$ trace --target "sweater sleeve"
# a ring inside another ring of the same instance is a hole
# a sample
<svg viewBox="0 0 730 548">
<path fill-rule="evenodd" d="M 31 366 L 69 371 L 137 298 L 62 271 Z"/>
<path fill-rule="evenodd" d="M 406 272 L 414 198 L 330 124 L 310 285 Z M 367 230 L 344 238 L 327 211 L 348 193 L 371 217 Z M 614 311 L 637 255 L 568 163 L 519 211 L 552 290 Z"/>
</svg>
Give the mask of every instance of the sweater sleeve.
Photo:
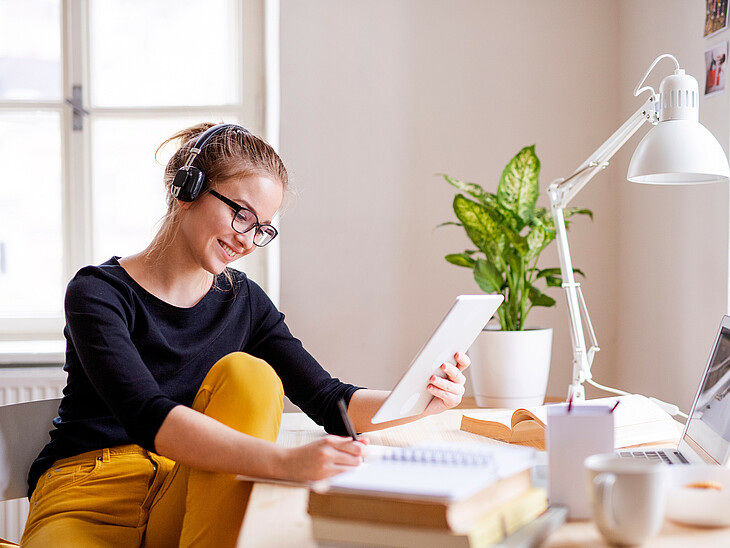
<svg viewBox="0 0 730 548">
<path fill-rule="evenodd" d="M 110 283 L 93 274 L 83 275 L 83 270 L 70 283 L 67 289 L 65 301 L 66 321 L 69 336 L 80 363 L 93 388 L 112 413 L 120 422 L 131 439 L 146 449 L 154 451 L 154 438 L 170 410 L 178 404 L 162 393 L 157 382 L 144 362 L 131 337 L 135 317 L 134 300 L 127 294 L 123 285 Z"/>
<path fill-rule="evenodd" d="M 245 351 L 268 362 L 274 369 L 282 380 L 286 396 L 318 424 L 323 426 L 328 433 L 345 436 L 347 432 L 340 416 L 336 402 L 343 397 L 348 405 L 352 394 L 360 388 L 333 378 L 304 348 L 301 342 L 293 336 L 285 323 L 283 314 L 279 312 L 265 293 L 257 284 L 248 279 L 252 318 L 252 332 L 249 344 Z"/>
</svg>

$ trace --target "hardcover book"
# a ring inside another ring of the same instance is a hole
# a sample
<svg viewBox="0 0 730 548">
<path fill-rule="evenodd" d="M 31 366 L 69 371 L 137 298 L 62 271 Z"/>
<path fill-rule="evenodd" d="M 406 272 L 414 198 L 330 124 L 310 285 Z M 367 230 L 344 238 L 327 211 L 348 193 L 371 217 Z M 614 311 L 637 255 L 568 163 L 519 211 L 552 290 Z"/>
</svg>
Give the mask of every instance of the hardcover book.
<svg viewBox="0 0 730 548">
<path fill-rule="evenodd" d="M 313 517 L 317 516 L 375 523 L 448 530 L 459 533 L 468 531 L 481 516 L 497 507 L 514 499 L 528 491 L 533 487 L 530 470 L 525 470 L 509 477 L 499 480 L 470 497 L 450 503 L 446 502 L 402 499 L 348 493 L 326 492 L 322 493 L 314 491 L 309 494 L 308 513 Z"/>
<path fill-rule="evenodd" d="M 486 548 L 500 541 L 521 527 L 531 522 L 547 509 L 547 498 L 545 490 L 540 488 L 533 488 L 484 514 L 466 531 L 457 533 L 446 529 L 398 525 L 337 518 L 316 515 L 312 517 L 312 530 L 314 539 L 321 545 L 370 546 L 409 548 L 436 546 L 440 548 Z"/>
</svg>

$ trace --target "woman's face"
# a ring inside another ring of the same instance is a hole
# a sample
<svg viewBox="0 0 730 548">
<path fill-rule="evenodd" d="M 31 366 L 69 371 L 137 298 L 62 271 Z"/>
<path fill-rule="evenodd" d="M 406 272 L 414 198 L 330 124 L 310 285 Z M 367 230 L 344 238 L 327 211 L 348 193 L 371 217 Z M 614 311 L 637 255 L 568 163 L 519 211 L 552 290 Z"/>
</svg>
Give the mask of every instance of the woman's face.
<svg viewBox="0 0 730 548">
<path fill-rule="evenodd" d="M 181 228 L 191 259 L 205 270 L 215 275 L 220 274 L 229 263 L 249 254 L 257 248 L 253 242 L 255 228 L 242 235 L 232 228 L 234 209 L 206 191 L 194 203 L 181 203 L 184 210 Z M 214 188 L 217 192 L 244 207 L 254 212 L 261 224 L 270 223 L 281 204 L 283 197 L 283 187 L 279 181 L 266 175 L 252 175 L 247 177 L 225 180 L 217 183 Z"/>
</svg>

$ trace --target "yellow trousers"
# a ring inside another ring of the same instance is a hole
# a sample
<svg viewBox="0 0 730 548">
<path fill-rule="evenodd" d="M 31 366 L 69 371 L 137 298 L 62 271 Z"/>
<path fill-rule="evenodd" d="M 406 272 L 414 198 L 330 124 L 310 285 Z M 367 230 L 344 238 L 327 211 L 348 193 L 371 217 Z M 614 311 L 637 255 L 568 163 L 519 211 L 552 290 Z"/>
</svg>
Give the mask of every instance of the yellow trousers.
<svg viewBox="0 0 730 548">
<path fill-rule="evenodd" d="M 233 474 L 214 473 L 188 468 L 134 444 L 94 451 L 57 461 L 40 479 L 30 499 L 30 512 L 21 543 L 21 547 L 44 548 L 148 547 L 152 548 L 183 547 L 227 547 L 236 545 L 252 484 L 237 480 Z M 280 379 L 266 362 L 243 353 L 233 353 L 218 361 L 205 378 L 194 401 L 193 408 L 241 432 L 266 440 L 275 441 L 279 430 L 283 405 L 283 389 Z"/>
</svg>

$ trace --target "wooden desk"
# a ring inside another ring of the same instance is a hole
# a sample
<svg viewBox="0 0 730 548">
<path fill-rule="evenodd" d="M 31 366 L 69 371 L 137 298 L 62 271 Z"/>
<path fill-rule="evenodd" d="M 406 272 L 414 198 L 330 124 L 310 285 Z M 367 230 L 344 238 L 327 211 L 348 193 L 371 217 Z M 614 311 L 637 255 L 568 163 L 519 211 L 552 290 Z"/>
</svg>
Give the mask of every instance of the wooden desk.
<svg viewBox="0 0 730 548">
<path fill-rule="evenodd" d="M 239 547 L 296 548 L 313 548 L 317 546 L 311 535 L 311 523 L 306 511 L 308 496 L 308 489 L 259 483 L 254 486 L 238 544 Z M 398 446 L 405 446 L 424 441 L 445 441 L 483 443 L 493 443 L 482 437 L 458 430 L 463 410 L 453 410 L 412 423 L 367 435 L 373 443 Z M 698 545 L 705 547 L 730 547 L 730 528 L 708 529 L 685 527 L 666 521 L 659 536 L 647 542 L 644 547 L 677 548 Z M 551 548 L 603 547 L 607 545 L 591 521 L 578 521 L 568 523 L 552 535 L 544 546 Z M 302 413 L 284 413 L 278 442 L 289 447 L 306 443 L 324 435 L 324 431 Z"/>
</svg>

